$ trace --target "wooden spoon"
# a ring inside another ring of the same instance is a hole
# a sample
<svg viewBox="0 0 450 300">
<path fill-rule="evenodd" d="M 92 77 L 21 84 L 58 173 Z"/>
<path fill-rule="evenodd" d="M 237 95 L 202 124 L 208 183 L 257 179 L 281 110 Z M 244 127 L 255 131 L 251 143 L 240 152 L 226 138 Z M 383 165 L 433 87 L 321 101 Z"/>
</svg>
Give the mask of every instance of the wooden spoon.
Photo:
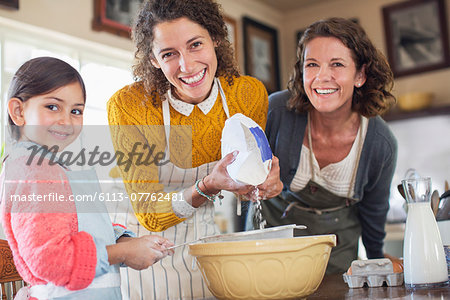
<svg viewBox="0 0 450 300">
<path fill-rule="evenodd" d="M 399 192 L 404 199 L 406 200 L 406 197 L 402 183 L 401 185 L 400 183 L 397 187 Z"/>
<path fill-rule="evenodd" d="M 436 216 L 439 208 L 439 204 L 440 200 L 439 194 L 437 190 L 434 190 L 431 197 L 431 204 L 432 210 L 434 214 L 434 216 Z"/>
<path fill-rule="evenodd" d="M 445 183 L 444 188 L 445 188 L 444 192 L 448 191 L 450 188 L 449 189 L 449 184 L 447 180 L 445 180 Z"/>
</svg>

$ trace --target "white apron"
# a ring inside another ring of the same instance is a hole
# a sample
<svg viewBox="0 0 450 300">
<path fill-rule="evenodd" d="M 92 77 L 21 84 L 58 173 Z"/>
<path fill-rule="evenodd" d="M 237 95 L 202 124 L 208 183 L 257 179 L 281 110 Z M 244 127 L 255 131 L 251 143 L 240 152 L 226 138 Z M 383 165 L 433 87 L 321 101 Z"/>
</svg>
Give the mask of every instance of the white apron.
<svg viewBox="0 0 450 300">
<path fill-rule="evenodd" d="M 196 264 L 193 257 L 188 254 L 189 247 L 186 245 L 175 249 L 174 256 L 165 258 L 146 270 L 138 271 L 128 268 L 121 269 L 123 299 L 129 299 L 133 300 L 142 299 L 215 299 L 208 289 Z M 162 232 L 151 232 L 140 225 L 135 216 L 133 209 L 129 206 L 127 215 L 119 214 L 113 216 L 113 221 L 124 224 L 139 236 L 154 234 L 167 238 L 176 245 L 182 243 L 196 240 L 201 237 L 218 234 L 219 230 L 214 222 L 214 203 L 206 200 L 203 205 L 196 209 L 195 213 L 183 222 L 169 228 Z M 217 162 L 208 163 L 195 168 L 183 169 L 176 166 L 170 162 L 159 169 L 159 182 L 165 186 L 165 192 L 176 191 L 190 187 L 198 180 L 209 174 Z M 166 155 L 170 153 L 169 148 L 170 116 L 168 99 L 162 102 L 162 109 L 166 135 Z M 228 119 L 230 116 L 224 93 L 219 81 L 217 80 L 224 110 Z"/>
<path fill-rule="evenodd" d="M 119 265 L 109 265 L 107 273 L 94 278 L 90 285 L 84 289 L 75 291 L 69 290 L 61 286 L 56 286 L 51 283 L 43 285 L 35 285 L 31 287 L 29 291 L 31 296 L 40 299 L 79 299 L 83 298 L 88 299 L 121 299 Z M 107 245 L 115 244 L 115 236 L 111 221 L 104 202 L 96 201 L 90 202 L 74 201 L 76 207 L 78 226 L 78 232 L 84 231 L 90 234 L 94 238 L 102 241 Z M 72 194 L 76 196 L 92 195 L 101 192 L 98 179 L 95 170 L 72 171 L 60 166 L 64 170 L 71 188 Z M 20 142 L 14 150 L 19 153 L 25 150 L 24 155 L 29 155 L 27 148 L 36 144 L 29 142 Z"/>
</svg>

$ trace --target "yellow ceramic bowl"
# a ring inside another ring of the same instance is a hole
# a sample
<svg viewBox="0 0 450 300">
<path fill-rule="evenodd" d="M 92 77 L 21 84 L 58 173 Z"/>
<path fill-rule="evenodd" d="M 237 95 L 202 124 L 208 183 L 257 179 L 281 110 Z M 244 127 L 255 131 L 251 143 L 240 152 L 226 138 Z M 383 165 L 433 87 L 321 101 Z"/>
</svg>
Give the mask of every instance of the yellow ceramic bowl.
<svg viewBox="0 0 450 300">
<path fill-rule="evenodd" d="M 310 295 L 318 288 L 323 278 L 332 248 L 336 245 L 336 235 L 318 235 L 279 239 L 224 242 L 207 243 L 190 245 L 190 254 L 197 258 L 197 262 L 210 291 L 219 299 L 296 299 Z"/>
<path fill-rule="evenodd" d="M 429 92 L 411 92 L 402 95 L 398 97 L 398 104 L 400 109 L 407 111 L 411 111 L 418 110 L 426 108 L 430 106 L 433 98 L 433 94 Z"/>
</svg>

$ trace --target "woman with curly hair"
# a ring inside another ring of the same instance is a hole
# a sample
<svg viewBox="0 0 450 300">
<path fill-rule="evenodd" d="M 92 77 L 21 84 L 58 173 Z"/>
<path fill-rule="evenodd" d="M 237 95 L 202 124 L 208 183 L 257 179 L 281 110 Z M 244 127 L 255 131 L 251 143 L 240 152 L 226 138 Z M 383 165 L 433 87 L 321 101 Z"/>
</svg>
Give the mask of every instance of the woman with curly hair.
<svg viewBox="0 0 450 300">
<path fill-rule="evenodd" d="M 141 235 L 150 232 L 158 232 L 177 245 L 218 233 L 214 221 L 214 200 L 219 197 L 221 189 L 255 198 L 254 187 L 237 183 L 229 177 L 226 168 L 235 158 L 237 153 L 231 153 L 221 159 L 221 133 L 227 118 L 237 113 L 241 113 L 251 118 L 264 128 L 266 121 L 268 102 L 267 92 L 261 82 L 249 76 L 240 76 L 234 60 L 233 50 L 227 38 L 227 30 L 219 5 L 212 0 L 149 0 L 144 3 L 133 29 L 133 38 L 137 48 L 135 55 L 137 63 L 134 67 L 136 82 L 117 91 L 108 102 L 108 116 L 115 150 L 125 155 L 124 164 L 118 163 L 133 208 L 125 223 Z M 139 272 L 128 271 L 123 277 L 128 279 L 123 290 L 131 299 L 191 299 L 206 298 L 211 296 L 186 246 L 176 249 L 172 261 L 154 265 L 149 271 Z M 282 185 L 279 176 L 278 160 L 273 158 L 272 168 L 266 181 L 258 187 L 260 197 L 273 197 L 281 191 Z"/>
<path fill-rule="evenodd" d="M 287 90 L 274 93 L 269 98 L 269 108 L 266 134 L 274 154 L 280 158 L 280 176 L 284 186 L 283 191 L 279 196 L 262 202 L 263 216 L 270 226 L 296 223 L 307 225 L 307 229 L 298 233 L 302 235 L 333 233 L 337 235 L 337 246 L 332 250 L 327 272 L 332 273 L 344 272 L 357 257 L 359 236 L 362 236 L 368 258 L 383 258 L 382 246 L 385 235 L 384 227 L 389 206 L 389 191 L 396 163 L 397 151 L 396 139 L 379 115 L 386 111 L 395 100 L 390 91 L 393 85 L 393 76 L 384 56 L 375 48 L 360 25 L 342 18 L 330 18 L 313 23 L 306 30 L 298 45 L 297 60 Z"/>
</svg>

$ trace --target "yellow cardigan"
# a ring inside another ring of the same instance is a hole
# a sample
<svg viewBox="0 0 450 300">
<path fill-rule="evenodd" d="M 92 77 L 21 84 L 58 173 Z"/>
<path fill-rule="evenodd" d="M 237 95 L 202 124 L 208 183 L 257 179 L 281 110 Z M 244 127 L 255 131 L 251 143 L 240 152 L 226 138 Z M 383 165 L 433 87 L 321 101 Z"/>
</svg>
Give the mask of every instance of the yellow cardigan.
<svg viewBox="0 0 450 300">
<path fill-rule="evenodd" d="M 134 211 L 139 222 L 150 231 L 162 231 L 183 221 L 173 213 L 171 199 L 172 195 L 164 194 L 164 197 L 160 197 L 164 185 L 158 183 L 158 167 L 154 164 L 140 164 L 138 155 L 127 156 L 134 148 L 139 152 L 149 152 L 149 147 L 153 146 L 153 154 L 164 151 L 166 143 L 163 122 L 161 99 L 157 97 L 157 106 L 153 105 L 150 97 L 146 94 L 142 83 L 138 82 L 123 88 L 115 93 L 107 103 L 108 118 L 114 147 L 117 152 L 124 153 L 125 157 L 120 167 L 122 177 L 130 199 L 135 201 L 131 201 Z M 185 116 L 170 107 L 171 124 L 170 159 L 175 165 L 185 168 L 195 167 L 210 162 L 221 160 L 221 133 L 227 117 L 223 109 L 220 93 L 214 105 L 207 116 L 196 106 L 190 116 Z M 264 129 L 267 120 L 268 100 L 267 91 L 261 82 L 254 78 L 248 76 L 234 78 L 233 85 L 229 85 L 224 78 L 219 78 L 227 100 L 230 116 L 241 113 L 251 118 Z M 142 195 L 143 192 L 148 193 L 160 193 L 158 198 L 165 201 L 155 201 Z M 134 162 L 130 165 L 124 162 L 129 159 Z M 120 125 L 135 125 L 133 126 L 118 126 Z M 174 133 L 178 138 L 172 138 Z M 187 126 L 173 126 L 175 125 L 189 125 Z M 182 137 L 188 137 L 183 141 Z M 144 148 L 144 144 L 150 146 Z M 141 157 L 141 162 L 145 159 Z"/>
</svg>

